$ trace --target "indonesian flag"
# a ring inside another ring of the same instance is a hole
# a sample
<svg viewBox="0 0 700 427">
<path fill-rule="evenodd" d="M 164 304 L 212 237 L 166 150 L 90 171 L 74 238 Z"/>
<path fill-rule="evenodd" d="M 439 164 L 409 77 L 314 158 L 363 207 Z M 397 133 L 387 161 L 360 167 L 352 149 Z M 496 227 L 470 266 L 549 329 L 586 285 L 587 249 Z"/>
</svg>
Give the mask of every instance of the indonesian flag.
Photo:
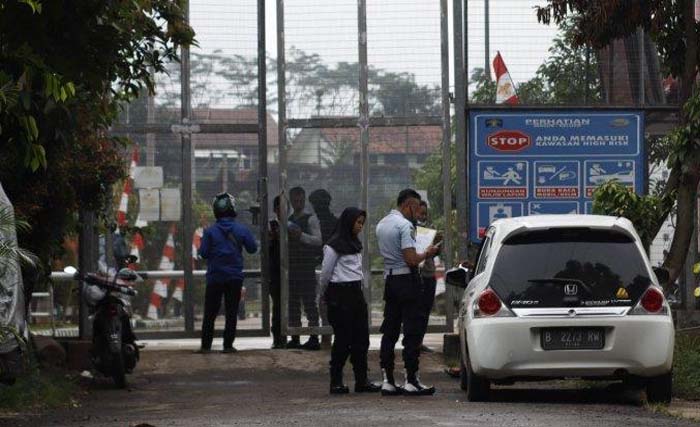
<svg viewBox="0 0 700 427">
<path fill-rule="evenodd" d="M 519 101 L 512 78 L 511 77 L 500 53 L 498 52 L 493 62 L 493 67 L 497 82 L 496 95 L 496 104 L 504 103 L 514 105 L 519 103 Z"/>
</svg>

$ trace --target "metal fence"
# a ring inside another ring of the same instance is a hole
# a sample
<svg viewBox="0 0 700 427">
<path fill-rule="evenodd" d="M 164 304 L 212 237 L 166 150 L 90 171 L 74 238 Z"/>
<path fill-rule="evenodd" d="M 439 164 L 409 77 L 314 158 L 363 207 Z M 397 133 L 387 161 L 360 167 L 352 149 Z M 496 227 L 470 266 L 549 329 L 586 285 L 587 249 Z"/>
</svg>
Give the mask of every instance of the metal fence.
<svg viewBox="0 0 700 427">
<path fill-rule="evenodd" d="M 571 46 L 570 24 L 546 26 L 539 24 L 533 7 L 542 2 L 499 0 L 339 0 L 331 2 L 319 0 L 237 0 L 189 0 L 189 17 L 199 44 L 181 52 L 182 62 L 171 64 L 169 74 L 158 76 L 156 96 L 145 96 L 126 107 L 114 134 L 129 136 L 135 143 L 125 153 L 125 161 L 136 167 L 128 188 L 115 188 L 114 207 L 106 214 L 117 222 L 120 203 L 126 194 L 125 221 L 119 235 L 110 233 L 105 224 L 96 228 L 85 222 L 82 263 L 87 270 L 97 266 L 100 255 L 104 265 L 114 265 L 114 242 L 124 236 L 130 251 L 139 252 L 141 270 L 180 272 L 139 284 L 140 296 L 134 303 L 138 330 L 145 336 L 197 336 L 201 322 L 204 282 L 200 272 L 206 265 L 195 257 L 201 228 L 212 222 L 209 203 L 216 193 L 227 190 L 238 198 L 239 220 L 253 231 L 263 250 L 246 258 L 245 305 L 239 325 L 242 335 L 268 335 L 270 328 L 269 269 L 280 263 L 283 305 L 296 307 L 282 310 L 282 327 L 290 334 L 328 333 L 322 307 L 318 307 L 314 276 L 301 292 L 295 282 L 300 263 L 290 259 L 287 221 L 281 221 L 281 259 L 268 260 L 268 221 L 276 218 L 271 199 L 281 195 L 281 219 L 291 214 L 290 189 L 301 186 L 305 191 L 305 211 L 330 219 L 349 205 L 366 209 L 369 220 L 363 234 L 365 274 L 372 279 L 366 293 L 373 331 L 379 327 L 383 305 L 381 276 L 370 274 L 382 266 L 374 236 L 375 223 L 388 212 L 401 188 L 413 187 L 427 196 L 434 226 L 447 231 L 442 264 L 449 267 L 454 257 L 466 255 L 466 107 L 495 103 L 495 85 L 490 63 L 500 51 L 515 82 L 522 103 L 546 107 L 561 106 L 627 105 L 645 109 L 648 135 L 663 135 L 676 123 L 675 82 L 660 73 L 655 45 L 641 32 L 604 50 Z M 54 296 L 57 329 L 74 327 L 78 319 L 77 299 L 65 282 L 56 282 Z M 431 330 L 449 331 L 453 323 L 452 289 L 438 286 L 439 294 L 431 319 Z M 331 194 L 330 213 L 319 213 L 308 197 L 318 189 Z M 312 276 L 320 261 L 317 253 L 301 270 Z"/>
</svg>

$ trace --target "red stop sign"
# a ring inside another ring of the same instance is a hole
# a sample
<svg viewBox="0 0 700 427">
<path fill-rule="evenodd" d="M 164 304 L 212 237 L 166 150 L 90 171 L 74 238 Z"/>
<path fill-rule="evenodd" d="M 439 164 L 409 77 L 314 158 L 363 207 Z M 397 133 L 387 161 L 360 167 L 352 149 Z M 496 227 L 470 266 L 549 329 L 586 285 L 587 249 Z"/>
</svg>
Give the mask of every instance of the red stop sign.
<svg viewBox="0 0 700 427">
<path fill-rule="evenodd" d="M 509 152 L 515 152 L 523 150 L 531 145 L 531 139 L 529 135 L 519 131 L 502 130 L 492 134 L 487 137 L 487 145 L 492 148 L 498 151 Z"/>
</svg>

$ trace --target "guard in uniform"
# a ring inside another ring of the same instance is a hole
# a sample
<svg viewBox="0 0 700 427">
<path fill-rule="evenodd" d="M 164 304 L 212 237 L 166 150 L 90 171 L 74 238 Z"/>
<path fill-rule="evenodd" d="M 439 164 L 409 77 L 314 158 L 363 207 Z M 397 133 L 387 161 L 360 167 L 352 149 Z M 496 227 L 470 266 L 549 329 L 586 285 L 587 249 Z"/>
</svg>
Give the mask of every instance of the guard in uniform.
<svg viewBox="0 0 700 427">
<path fill-rule="evenodd" d="M 397 207 L 379 222 L 376 232 L 379 249 L 384 261 L 385 290 L 384 295 L 385 306 L 383 323 L 381 327 L 382 337 L 380 353 L 380 364 L 383 374 L 382 395 L 406 394 L 411 395 L 432 395 L 436 389 L 421 384 L 418 374 L 420 347 L 424 331 L 425 318 L 423 284 L 418 272 L 418 265 L 426 259 L 434 257 L 439 249 L 430 245 L 424 253 L 416 253 L 415 229 L 414 225 L 420 205 L 421 197 L 415 190 L 407 189 L 400 192 L 397 201 Z M 402 354 L 405 368 L 405 383 L 403 387 L 398 387 L 395 382 L 394 373 L 394 348 L 403 327 L 404 338 L 402 342 L 404 349 Z"/>
</svg>

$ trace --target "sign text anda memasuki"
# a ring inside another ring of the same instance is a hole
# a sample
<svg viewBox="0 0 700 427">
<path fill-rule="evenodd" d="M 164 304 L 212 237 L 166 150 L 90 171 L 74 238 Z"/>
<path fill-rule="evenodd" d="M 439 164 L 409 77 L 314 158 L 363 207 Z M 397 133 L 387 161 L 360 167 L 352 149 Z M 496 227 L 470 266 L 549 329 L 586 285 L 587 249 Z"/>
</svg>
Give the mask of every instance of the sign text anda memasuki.
<svg viewBox="0 0 700 427">
<path fill-rule="evenodd" d="M 582 213 L 592 213 L 592 193 L 597 186 L 614 179 L 640 194 L 644 191 L 645 175 L 643 113 L 637 111 L 583 110 L 499 110 L 475 109 L 469 111 L 470 203 L 470 235 L 473 241 L 479 241 L 490 223 L 497 219 L 527 215 Z"/>
</svg>

